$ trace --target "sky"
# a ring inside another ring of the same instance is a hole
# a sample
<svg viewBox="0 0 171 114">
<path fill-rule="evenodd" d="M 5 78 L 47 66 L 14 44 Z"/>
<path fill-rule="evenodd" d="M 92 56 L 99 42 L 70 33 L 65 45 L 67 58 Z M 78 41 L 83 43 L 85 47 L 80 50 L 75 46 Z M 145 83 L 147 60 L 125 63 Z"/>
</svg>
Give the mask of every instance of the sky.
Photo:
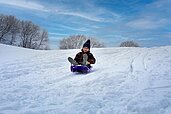
<svg viewBox="0 0 171 114">
<path fill-rule="evenodd" d="M 58 48 L 60 40 L 67 37 L 71 35 L 83 34 L 84 35 L 93 37 L 104 43 L 106 47 L 117 46 L 123 41 L 129 40 L 133 40 L 139 43 L 140 46 L 145 47 L 151 47 L 160 46 L 171 45 L 171 6 L 171 0 L 0 0 L 0 14 L 14 15 L 18 18 L 24 20 L 30 20 L 37 24 L 48 31 L 49 35 L 50 43 L 50 47 L 54 49 Z"/>
</svg>

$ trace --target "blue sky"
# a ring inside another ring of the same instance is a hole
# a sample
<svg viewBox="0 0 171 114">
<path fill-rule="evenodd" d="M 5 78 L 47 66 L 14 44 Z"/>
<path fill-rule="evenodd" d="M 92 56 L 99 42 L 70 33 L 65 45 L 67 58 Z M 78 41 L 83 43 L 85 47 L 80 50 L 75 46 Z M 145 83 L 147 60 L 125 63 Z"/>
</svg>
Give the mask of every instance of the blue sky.
<svg viewBox="0 0 171 114">
<path fill-rule="evenodd" d="M 76 34 L 82 34 L 94 37 L 105 43 L 106 46 L 118 46 L 122 41 L 129 40 L 134 40 L 138 42 L 142 46 L 149 47 L 156 46 L 171 45 L 171 14 L 170 16 L 171 8 L 171 0 L 0 0 L 0 13 L 3 14 L 14 15 L 18 18 L 26 20 L 30 20 L 39 25 L 43 28 L 47 29 L 49 33 L 50 43 L 52 48 L 57 48 L 60 40 L 65 37 Z"/>
</svg>

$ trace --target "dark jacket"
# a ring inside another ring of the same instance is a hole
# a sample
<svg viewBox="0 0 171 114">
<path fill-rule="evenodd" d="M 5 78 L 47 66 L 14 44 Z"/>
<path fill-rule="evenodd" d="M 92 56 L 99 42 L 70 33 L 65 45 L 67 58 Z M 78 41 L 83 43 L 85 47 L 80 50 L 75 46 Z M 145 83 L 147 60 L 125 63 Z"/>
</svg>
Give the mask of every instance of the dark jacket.
<svg viewBox="0 0 171 114">
<path fill-rule="evenodd" d="M 74 59 L 77 63 L 81 64 L 83 61 L 83 54 L 85 54 L 83 51 L 78 53 L 77 54 Z M 85 53 L 88 55 L 88 62 L 90 62 L 90 64 L 95 64 L 96 60 L 93 55 L 93 54 L 89 52 Z"/>
</svg>

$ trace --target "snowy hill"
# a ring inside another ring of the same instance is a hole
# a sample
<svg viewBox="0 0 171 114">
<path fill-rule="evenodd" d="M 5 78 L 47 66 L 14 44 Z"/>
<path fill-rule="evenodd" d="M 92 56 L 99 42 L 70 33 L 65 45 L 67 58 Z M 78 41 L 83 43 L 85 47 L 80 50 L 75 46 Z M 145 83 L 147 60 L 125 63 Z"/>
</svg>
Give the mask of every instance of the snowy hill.
<svg viewBox="0 0 171 114">
<path fill-rule="evenodd" d="M 70 64 L 66 61 L 68 56 L 74 57 L 79 50 L 61 50 L 37 51 L 4 45 L 0 43 L 0 114 L 171 114 L 171 47 L 141 48 L 114 48 L 92 49 L 91 50 L 98 62 L 93 67 L 93 72 L 86 74 L 72 74 L 69 69 Z"/>
</svg>

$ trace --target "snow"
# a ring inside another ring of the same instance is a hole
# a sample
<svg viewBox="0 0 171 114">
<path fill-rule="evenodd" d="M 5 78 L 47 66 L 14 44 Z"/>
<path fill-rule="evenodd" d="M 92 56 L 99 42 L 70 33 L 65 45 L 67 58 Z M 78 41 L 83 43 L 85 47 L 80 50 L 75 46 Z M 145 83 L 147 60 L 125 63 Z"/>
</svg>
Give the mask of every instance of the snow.
<svg viewBox="0 0 171 114">
<path fill-rule="evenodd" d="M 1 64 L 6 62 L 13 61 L 14 61 L 18 59 L 22 59 L 27 58 L 31 56 L 35 56 L 37 55 L 37 51 L 35 50 L 34 50 L 23 48 L 12 46 L 1 44 L 0 45 L 0 51 L 1 57 L 0 62 Z"/>
<path fill-rule="evenodd" d="M 69 72 L 70 65 L 67 60 L 68 56 L 74 57 L 79 50 L 60 50 L 38 51 L 9 46 L 0 44 L 0 114 L 171 114 L 171 71 L 170 73 L 171 65 L 171 46 L 148 48 L 113 48 L 91 49 L 91 51 L 94 55 L 97 61 L 97 62 L 93 67 L 93 71 L 88 74 L 76 74 Z"/>
</svg>

